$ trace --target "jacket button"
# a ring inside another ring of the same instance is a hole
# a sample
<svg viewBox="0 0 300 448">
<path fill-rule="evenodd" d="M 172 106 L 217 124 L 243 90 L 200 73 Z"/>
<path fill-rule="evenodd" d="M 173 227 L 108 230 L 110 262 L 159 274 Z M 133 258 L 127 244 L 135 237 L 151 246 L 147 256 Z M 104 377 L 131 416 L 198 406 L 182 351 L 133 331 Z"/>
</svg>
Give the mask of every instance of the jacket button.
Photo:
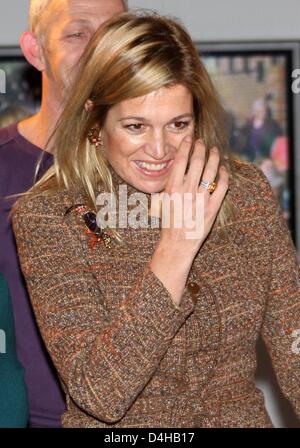
<svg viewBox="0 0 300 448">
<path fill-rule="evenodd" d="M 195 294 L 199 293 L 200 289 L 200 287 L 196 282 L 192 281 L 190 282 L 189 282 L 187 286 L 189 291 L 193 294 Z"/>
</svg>

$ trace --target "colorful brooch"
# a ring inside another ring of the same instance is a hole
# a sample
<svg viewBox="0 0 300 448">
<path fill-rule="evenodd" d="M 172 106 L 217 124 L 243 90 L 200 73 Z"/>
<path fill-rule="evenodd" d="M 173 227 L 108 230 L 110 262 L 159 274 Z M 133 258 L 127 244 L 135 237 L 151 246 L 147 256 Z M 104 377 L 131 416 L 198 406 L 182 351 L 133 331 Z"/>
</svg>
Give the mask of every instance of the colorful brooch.
<svg viewBox="0 0 300 448">
<path fill-rule="evenodd" d="M 112 236 L 109 231 L 105 231 L 98 226 L 95 212 L 91 211 L 86 205 L 82 204 L 77 204 L 70 207 L 65 213 L 66 216 L 69 213 L 76 213 L 83 218 L 84 223 L 86 228 L 86 232 L 90 237 L 89 244 L 89 248 L 94 249 L 97 243 L 104 244 L 107 248 L 111 249 Z"/>
</svg>

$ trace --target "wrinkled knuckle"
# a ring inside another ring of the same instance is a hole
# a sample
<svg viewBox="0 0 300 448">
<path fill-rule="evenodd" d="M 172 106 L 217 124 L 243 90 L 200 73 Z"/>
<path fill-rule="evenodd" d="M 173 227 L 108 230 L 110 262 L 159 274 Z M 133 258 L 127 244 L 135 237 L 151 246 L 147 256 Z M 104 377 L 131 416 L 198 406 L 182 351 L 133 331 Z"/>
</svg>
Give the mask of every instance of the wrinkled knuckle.
<svg viewBox="0 0 300 448">
<path fill-rule="evenodd" d="M 216 160 L 220 160 L 220 155 L 219 151 L 215 148 L 212 148 L 210 151 L 210 157 L 216 159 Z"/>
</svg>

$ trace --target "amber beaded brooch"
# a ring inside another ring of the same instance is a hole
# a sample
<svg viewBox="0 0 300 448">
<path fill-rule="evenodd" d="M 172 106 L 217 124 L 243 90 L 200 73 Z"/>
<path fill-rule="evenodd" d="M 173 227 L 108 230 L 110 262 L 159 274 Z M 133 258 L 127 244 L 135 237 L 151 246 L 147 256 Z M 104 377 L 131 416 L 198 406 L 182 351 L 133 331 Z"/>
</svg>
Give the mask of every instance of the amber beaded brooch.
<svg viewBox="0 0 300 448">
<path fill-rule="evenodd" d="M 88 243 L 90 248 L 94 249 L 97 243 L 104 244 L 107 248 L 111 248 L 112 238 L 113 238 L 109 230 L 105 230 L 101 228 L 97 225 L 97 221 L 95 212 L 90 210 L 86 205 L 82 204 L 77 204 L 70 207 L 64 214 L 66 215 L 70 213 L 75 213 L 82 218 L 86 228 L 86 234 L 90 236 L 89 242 Z"/>
</svg>

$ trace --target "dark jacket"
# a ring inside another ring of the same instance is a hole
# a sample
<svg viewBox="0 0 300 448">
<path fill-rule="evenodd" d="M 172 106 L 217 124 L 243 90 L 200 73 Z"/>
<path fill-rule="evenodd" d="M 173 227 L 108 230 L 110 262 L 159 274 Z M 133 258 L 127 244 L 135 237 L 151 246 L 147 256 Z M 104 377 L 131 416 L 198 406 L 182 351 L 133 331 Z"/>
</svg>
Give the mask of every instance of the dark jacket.
<svg viewBox="0 0 300 448">
<path fill-rule="evenodd" d="M 14 324 L 12 311 L 11 300 L 7 284 L 2 274 L 0 274 L 0 428 L 22 428 L 27 426 L 28 418 L 28 408 L 27 393 L 24 381 L 24 372 L 22 367 L 17 358 L 16 353 L 14 328 Z"/>
</svg>

